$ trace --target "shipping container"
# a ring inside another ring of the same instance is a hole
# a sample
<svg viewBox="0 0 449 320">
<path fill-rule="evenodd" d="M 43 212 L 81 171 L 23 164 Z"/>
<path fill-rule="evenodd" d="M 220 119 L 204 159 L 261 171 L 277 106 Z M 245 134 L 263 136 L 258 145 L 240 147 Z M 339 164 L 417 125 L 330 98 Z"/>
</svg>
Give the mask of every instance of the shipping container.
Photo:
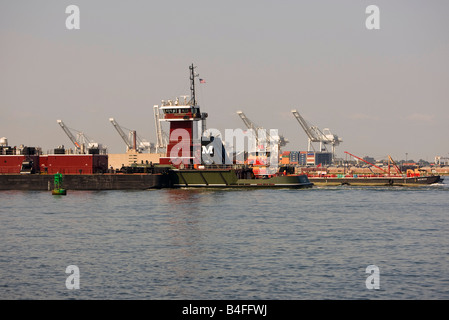
<svg viewBox="0 0 449 320">
<path fill-rule="evenodd" d="M 108 159 L 108 155 L 45 155 L 40 157 L 40 171 L 44 173 L 53 174 L 59 173 L 66 174 L 90 174 L 107 172 Z"/>
<path fill-rule="evenodd" d="M 1 156 L 0 157 L 0 173 L 20 173 L 21 168 L 23 160 L 24 160 L 25 156 L 21 155 L 3 155 Z"/>
<path fill-rule="evenodd" d="M 326 152 L 315 153 L 315 164 L 318 165 L 331 165 L 332 163 L 332 153 Z"/>
<path fill-rule="evenodd" d="M 38 172 L 39 168 L 39 156 L 35 155 L 0 155 L 0 173 L 8 173 L 12 174 L 27 173 L 33 173 Z"/>
</svg>

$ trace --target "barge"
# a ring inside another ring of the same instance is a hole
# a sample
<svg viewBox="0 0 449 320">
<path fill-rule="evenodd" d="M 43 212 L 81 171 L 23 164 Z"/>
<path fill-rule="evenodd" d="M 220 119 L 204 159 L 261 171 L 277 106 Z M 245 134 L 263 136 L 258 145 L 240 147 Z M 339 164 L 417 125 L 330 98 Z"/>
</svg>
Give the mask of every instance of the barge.
<svg viewBox="0 0 449 320">
<path fill-rule="evenodd" d="M 142 190 L 168 187 L 167 174 L 160 173 L 158 174 L 69 174 L 63 174 L 64 184 L 64 189 L 69 190 Z M 48 191 L 53 190 L 56 186 L 54 184 L 54 175 L 46 174 L 0 174 L 0 190 L 25 190 Z"/>
<path fill-rule="evenodd" d="M 308 175 L 310 181 L 317 185 L 324 186 L 350 185 L 353 186 L 419 186 L 435 184 L 443 182 L 444 179 L 439 175 L 433 175 L 425 174 L 417 170 L 409 170 L 405 173 L 402 171 L 390 156 L 388 156 L 389 160 L 388 169 L 386 170 L 350 153 L 345 150 L 345 153 L 378 169 L 381 173 L 369 175 L 360 174 L 355 174 L 329 175 L 325 173 L 317 176 L 313 175 Z M 392 165 L 396 171 L 395 174 L 389 170 Z"/>
<path fill-rule="evenodd" d="M 434 176 L 403 177 L 392 176 L 388 177 L 387 176 L 371 177 L 365 177 L 361 176 L 353 177 L 344 177 L 340 178 L 336 177 L 309 177 L 310 182 L 314 183 L 314 185 L 321 186 L 337 186 L 341 185 L 356 186 L 420 186 L 441 183 L 444 179 L 436 175 Z"/>
</svg>

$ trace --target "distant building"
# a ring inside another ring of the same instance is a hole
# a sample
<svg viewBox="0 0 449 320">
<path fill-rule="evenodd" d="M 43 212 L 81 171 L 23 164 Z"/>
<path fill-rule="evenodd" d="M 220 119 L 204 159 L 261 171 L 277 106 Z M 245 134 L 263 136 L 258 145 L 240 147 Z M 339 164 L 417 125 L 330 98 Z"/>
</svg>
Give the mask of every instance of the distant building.
<svg viewBox="0 0 449 320">
<path fill-rule="evenodd" d="M 363 159 L 366 161 L 371 163 L 374 164 L 376 160 L 372 157 L 368 156 L 365 156 Z"/>
<path fill-rule="evenodd" d="M 445 157 L 437 156 L 435 158 L 435 164 L 438 165 L 449 165 L 449 157 Z"/>
</svg>

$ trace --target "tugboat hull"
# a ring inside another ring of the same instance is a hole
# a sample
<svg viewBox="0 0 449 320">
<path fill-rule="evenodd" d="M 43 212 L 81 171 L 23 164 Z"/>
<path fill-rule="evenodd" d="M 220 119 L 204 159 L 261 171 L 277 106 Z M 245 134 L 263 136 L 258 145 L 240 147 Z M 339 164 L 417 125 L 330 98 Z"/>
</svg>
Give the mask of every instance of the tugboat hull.
<svg viewBox="0 0 449 320">
<path fill-rule="evenodd" d="M 269 178 L 238 179 L 234 170 L 170 170 L 170 181 L 171 187 L 183 187 L 234 188 L 310 188 L 314 185 L 308 179 L 306 175 L 296 175 L 276 176 Z"/>
</svg>

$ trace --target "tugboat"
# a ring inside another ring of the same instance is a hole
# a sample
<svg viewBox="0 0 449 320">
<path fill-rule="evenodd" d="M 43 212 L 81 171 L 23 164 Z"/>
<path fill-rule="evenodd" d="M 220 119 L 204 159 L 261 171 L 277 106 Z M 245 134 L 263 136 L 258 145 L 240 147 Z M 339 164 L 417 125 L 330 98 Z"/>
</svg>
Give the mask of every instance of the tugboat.
<svg viewBox="0 0 449 320">
<path fill-rule="evenodd" d="M 169 134 L 170 138 L 166 151 L 166 156 L 160 158 L 160 166 L 170 167 L 169 174 L 170 187 L 188 187 L 249 188 L 309 188 L 313 186 L 306 174 L 289 174 L 285 172 L 271 172 L 267 174 L 260 174 L 261 169 L 248 164 L 237 164 L 232 161 L 207 161 L 207 155 L 214 153 L 219 154 L 220 160 L 225 160 L 227 154 L 223 144 L 219 142 L 219 148 L 215 142 L 214 147 L 208 146 L 211 141 L 221 141 L 219 136 L 205 136 L 207 113 L 202 113 L 196 99 L 195 92 L 195 68 L 193 64 L 189 66 L 190 72 L 190 82 L 191 98 L 188 102 L 185 95 L 183 101 L 179 99 L 162 101 L 161 107 L 157 106 L 163 115 L 159 120 L 169 122 L 170 128 Z"/>
</svg>

